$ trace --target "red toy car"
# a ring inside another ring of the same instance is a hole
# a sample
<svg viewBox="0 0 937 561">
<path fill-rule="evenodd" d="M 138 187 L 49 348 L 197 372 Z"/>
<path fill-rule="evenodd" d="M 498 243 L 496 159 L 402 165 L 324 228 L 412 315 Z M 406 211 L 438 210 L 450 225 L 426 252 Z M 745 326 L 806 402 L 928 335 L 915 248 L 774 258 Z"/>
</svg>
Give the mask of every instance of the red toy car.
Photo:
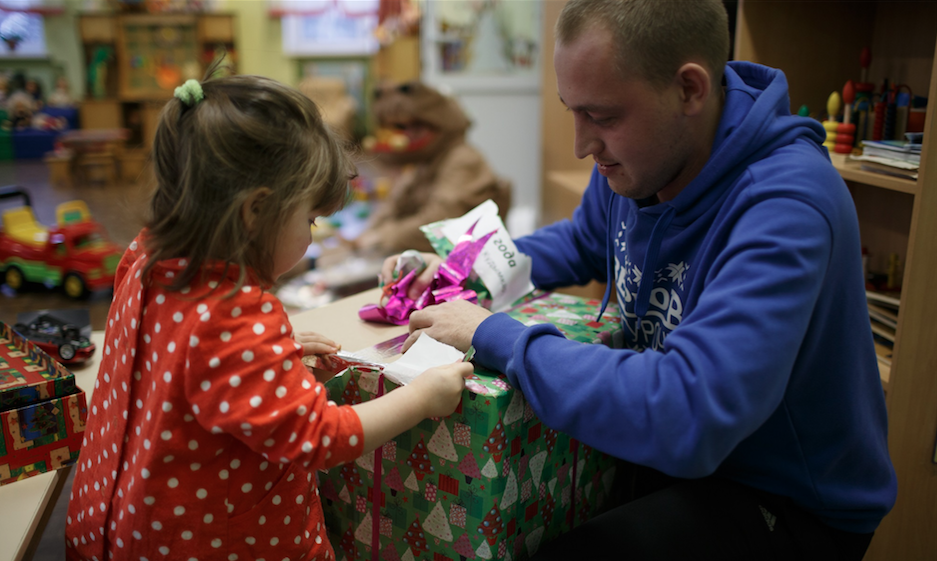
<svg viewBox="0 0 937 561">
<path fill-rule="evenodd" d="M 96 348 L 94 344 L 80 332 L 80 328 L 48 314 L 42 314 L 29 323 L 18 323 L 14 326 L 14 330 L 47 353 L 54 359 L 65 364 L 83 362 L 92 356 Z"/>
<path fill-rule="evenodd" d="M 112 288 L 116 269 L 122 253 L 120 249 L 108 239 L 102 226 L 92 219 L 84 201 L 71 201 L 60 204 L 56 210 L 58 225 L 47 227 L 41 224 L 35 218 L 28 193 L 16 187 L 0 189 L 0 199 L 21 197 L 26 204 L 3 212 L 0 233 L 0 272 L 6 285 L 15 291 L 21 290 L 28 283 L 38 283 L 50 287 L 62 287 L 66 295 L 74 299 L 84 298 L 92 291 Z"/>
</svg>

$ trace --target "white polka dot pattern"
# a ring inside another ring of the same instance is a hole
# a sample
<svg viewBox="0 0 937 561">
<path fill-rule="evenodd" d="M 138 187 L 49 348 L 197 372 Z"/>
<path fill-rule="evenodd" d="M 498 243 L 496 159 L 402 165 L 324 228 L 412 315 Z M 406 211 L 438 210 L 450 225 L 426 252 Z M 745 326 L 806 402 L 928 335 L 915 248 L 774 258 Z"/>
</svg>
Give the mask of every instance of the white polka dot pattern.
<svg viewBox="0 0 937 561">
<path fill-rule="evenodd" d="M 181 259 L 159 262 L 151 271 L 158 282 L 142 282 L 138 275 L 146 262 L 140 237 L 119 264 L 110 316 L 101 368 L 89 408 L 86 438 L 69 505 L 66 533 L 70 559 L 214 559 L 222 550 L 226 559 L 335 559 L 321 517 L 315 485 L 312 471 L 353 460 L 361 454 L 361 425 L 351 408 L 328 406 L 327 395 L 302 363 L 284 309 L 272 295 L 247 285 L 230 297 L 238 272 L 222 277 L 220 267 L 208 266 L 209 278 L 185 288 L 181 297 L 159 284 L 182 273 Z M 284 522 L 271 529 L 273 520 Z"/>
</svg>

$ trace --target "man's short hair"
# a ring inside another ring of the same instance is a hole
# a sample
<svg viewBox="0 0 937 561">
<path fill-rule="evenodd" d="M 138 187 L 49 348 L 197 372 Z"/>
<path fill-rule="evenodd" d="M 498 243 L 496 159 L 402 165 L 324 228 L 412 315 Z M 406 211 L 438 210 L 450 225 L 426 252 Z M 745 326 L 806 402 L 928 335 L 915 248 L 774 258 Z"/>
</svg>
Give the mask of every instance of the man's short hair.
<svg viewBox="0 0 937 561">
<path fill-rule="evenodd" d="M 558 43 L 569 44 L 596 25 L 609 30 L 617 47 L 615 58 L 620 71 L 630 68 L 653 85 L 661 87 L 669 83 L 678 69 L 687 62 L 700 62 L 711 72 L 714 86 L 720 85 L 729 49 L 728 17 L 724 6 L 720 0 L 570 0 L 562 10 L 555 27 L 555 38 Z"/>
</svg>

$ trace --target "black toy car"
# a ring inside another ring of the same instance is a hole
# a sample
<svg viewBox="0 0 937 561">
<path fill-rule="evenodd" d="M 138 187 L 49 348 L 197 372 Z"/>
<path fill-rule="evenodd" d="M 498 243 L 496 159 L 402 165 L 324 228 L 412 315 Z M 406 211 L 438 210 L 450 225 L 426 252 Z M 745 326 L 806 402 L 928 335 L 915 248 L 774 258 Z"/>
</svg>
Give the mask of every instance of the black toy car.
<svg viewBox="0 0 937 561">
<path fill-rule="evenodd" d="M 81 334 L 80 328 L 48 314 L 41 314 L 30 323 L 16 323 L 13 329 L 39 347 L 53 358 L 65 364 L 82 362 L 88 360 L 94 352 L 96 347 L 88 338 Z"/>
</svg>

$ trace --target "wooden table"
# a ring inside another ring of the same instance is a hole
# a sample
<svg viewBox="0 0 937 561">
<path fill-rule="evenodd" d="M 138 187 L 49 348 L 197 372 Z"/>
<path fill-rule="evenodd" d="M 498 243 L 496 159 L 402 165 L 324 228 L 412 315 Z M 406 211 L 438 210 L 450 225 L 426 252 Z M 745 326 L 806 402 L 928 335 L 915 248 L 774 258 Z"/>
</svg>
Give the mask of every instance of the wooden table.
<svg viewBox="0 0 937 561">
<path fill-rule="evenodd" d="M 57 138 L 57 142 L 74 155 L 70 167 L 71 176 L 79 178 L 83 181 L 88 181 L 88 172 L 85 168 L 99 167 L 103 169 L 106 181 L 112 184 L 116 182 L 118 175 L 118 163 L 123 152 L 125 142 L 130 136 L 129 129 L 120 128 L 116 129 L 79 129 L 66 131 Z"/>
<path fill-rule="evenodd" d="M 36 476 L 0 487 L 0 561 L 20 561 L 35 551 L 52 510 L 59 499 L 70 468 L 66 468 Z M 378 302 L 381 292 L 375 288 L 321 307 L 291 316 L 291 323 L 296 331 L 316 331 L 341 344 L 344 350 L 355 351 L 391 339 L 407 332 L 407 327 L 366 323 L 358 318 L 357 311 L 363 305 Z M 90 361 L 79 367 L 71 368 L 75 375 L 77 385 L 87 393 L 87 400 L 90 405 L 104 340 L 104 331 L 94 331 L 91 337 L 98 349 Z"/>
</svg>

